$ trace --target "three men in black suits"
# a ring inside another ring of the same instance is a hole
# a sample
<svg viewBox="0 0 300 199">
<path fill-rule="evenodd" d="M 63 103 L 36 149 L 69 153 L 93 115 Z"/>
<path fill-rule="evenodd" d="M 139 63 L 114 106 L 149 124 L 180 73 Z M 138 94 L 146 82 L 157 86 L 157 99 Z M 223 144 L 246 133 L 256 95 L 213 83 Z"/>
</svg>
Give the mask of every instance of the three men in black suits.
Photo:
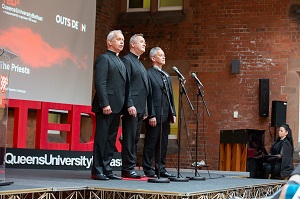
<svg viewBox="0 0 300 199">
<path fill-rule="evenodd" d="M 169 75 L 165 72 L 161 70 L 163 65 L 165 64 L 165 55 L 162 49 L 158 47 L 155 47 L 150 50 L 149 58 L 151 59 L 153 67 L 148 70 L 148 79 L 150 88 L 149 93 L 147 100 L 148 114 L 148 122 L 146 122 L 146 131 L 142 163 L 144 172 L 146 176 L 151 177 L 157 177 L 158 174 L 162 177 L 175 177 L 175 175 L 168 172 L 165 167 L 166 165 L 166 157 L 168 145 L 168 136 L 170 132 L 170 122 L 174 123 L 176 121 L 176 117 L 174 101 L 171 81 Z M 152 159 L 155 154 L 155 169 L 153 169 L 152 164 Z M 162 133 L 161 152 L 160 150 L 160 133 Z"/>
<path fill-rule="evenodd" d="M 129 81 L 125 66 L 118 56 L 119 53 L 123 50 L 124 44 L 124 36 L 120 30 L 114 30 L 109 33 L 107 37 L 107 52 L 97 57 L 94 67 L 94 77 L 95 93 L 92 105 L 92 110 L 96 115 L 96 130 L 94 139 L 93 162 L 91 173 L 91 178 L 98 180 L 123 179 L 113 173 L 110 164 L 114 152 L 117 133 L 120 121 L 121 111 L 126 108 L 129 114 L 136 117 L 136 110 L 132 103 L 130 91 L 128 88 Z"/>
<path fill-rule="evenodd" d="M 147 72 L 143 65 L 139 60 L 139 56 L 145 52 L 146 44 L 145 40 L 142 34 L 136 34 L 131 37 L 129 44 L 130 46 L 130 52 L 122 58 L 127 70 L 130 81 L 129 86 L 130 84 L 131 97 L 132 103 L 136 109 L 137 114 L 135 118 L 127 113 L 125 113 L 122 118 L 122 177 L 129 178 L 140 178 L 141 176 L 135 172 L 134 167 L 136 166 L 137 158 L 137 146 L 139 139 L 141 131 L 143 120 L 146 115 L 146 106 L 147 96 L 149 91 L 148 84 Z"/>
</svg>

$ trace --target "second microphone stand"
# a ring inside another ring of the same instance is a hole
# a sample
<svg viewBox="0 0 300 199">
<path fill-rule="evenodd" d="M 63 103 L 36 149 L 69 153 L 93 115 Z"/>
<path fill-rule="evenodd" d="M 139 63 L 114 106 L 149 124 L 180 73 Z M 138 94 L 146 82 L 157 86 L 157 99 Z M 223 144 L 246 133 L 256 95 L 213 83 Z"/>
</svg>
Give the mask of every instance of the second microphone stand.
<svg viewBox="0 0 300 199">
<path fill-rule="evenodd" d="M 204 99 L 204 95 L 201 89 L 201 85 L 200 85 L 197 83 L 198 90 L 197 95 L 197 102 L 196 119 L 196 149 L 195 172 L 195 176 L 191 177 L 190 180 L 206 180 L 206 178 L 199 175 L 197 170 L 198 166 L 198 136 L 199 116 L 199 110 L 198 106 L 199 102 L 199 96 L 201 96 L 203 104 L 203 105 L 206 109 L 208 116 L 210 116 L 210 114 L 205 101 Z M 204 131 L 204 107 L 203 109 L 203 133 Z"/>
<path fill-rule="evenodd" d="M 174 178 L 170 178 L 171 181 L 173 181 L 188 182 L 189 180 L 189 178 L 184 178 L 180 177 L 180 157 L 181 133 L 181 126 L 183 106 L 182 100 L 182 96 L 184 93 L 189 103 L 192 110 L 194 110 L 194 109 L 187 94 L 186 90 L 184 86 L 184 80 L 179 77 L 178 79 L 179 79 L 181 86 L 179 98 L 180 106 L 180 112 L 178 128 L 179 129 L 178 134 L 178 162 L 177 177 Z"/>
</svg>

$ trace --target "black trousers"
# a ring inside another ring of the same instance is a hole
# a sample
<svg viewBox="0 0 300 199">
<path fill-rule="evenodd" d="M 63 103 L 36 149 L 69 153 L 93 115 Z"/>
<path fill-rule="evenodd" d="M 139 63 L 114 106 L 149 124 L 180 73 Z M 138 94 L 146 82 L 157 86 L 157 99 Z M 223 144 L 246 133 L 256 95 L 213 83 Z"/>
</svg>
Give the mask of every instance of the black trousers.
<svg viewBox="0 0 300 199">
<path fill-rule="evenodd" d="M 271 174 L 271 178 L 279 178 L 282 176 L 280 175 L 281 169 L 281 165 L 276 163 L 277 162 L 273 162 L 271 163 L 265 164 L 263 167 L 263 178 L 268 179 L 270 174 Z"/>
<path fill-rule="evenodd" d="M 113 113 L 109 115 L 104 115 L 101 111 L 100 113 L 96 113 L 96 130 L 94 139 L 93 160 L 92 170 L 91 173 L 95 175 L 96 174 L 105 173 L 103 174 L 108 174 L 112 173 L 112 168 L 110 167 L 110 163 L 112 159 L 115 149 L 116 138 L 118 130 L 120 119 L 120 114 L 118 113 Z"/>
<path fill-rule="evenodd" d="M 143 168 L 144 172 L 147 173 L 153 172 L 153 167 L 152 162 L 154 154 L 155 156 L 155 171 L 156 173 L 161 172 L 165 172 L 166 170 L 165 165 L 166 167 L 166 159 L 168 144 L 168 136 L 170 132 L 170 124 L 169 122 L 165 122 L 163 123 L 162 124 L 162 135 L 161 148 L 161 152 L 159 149 L 161 128 L 161 124 L 159 123 L 154 127 L 153 127 L 148 124 L 146 124 L 146 131 L 144 147 L 143 154 L 143 162 L 142 160 Z"/>
<path fill-rule="evenodd" d="M 143 119 L 143 113 L 138 113 L 136 117 L 134 117 L 126 113 L 122 118 L 122 154 L 121 152 L 122 158 L 122 170 L 125 171 L 132 171 L 136 165 L 137 159 L 137 146 L 139 139 L 142 127 Z"/>
</svg>

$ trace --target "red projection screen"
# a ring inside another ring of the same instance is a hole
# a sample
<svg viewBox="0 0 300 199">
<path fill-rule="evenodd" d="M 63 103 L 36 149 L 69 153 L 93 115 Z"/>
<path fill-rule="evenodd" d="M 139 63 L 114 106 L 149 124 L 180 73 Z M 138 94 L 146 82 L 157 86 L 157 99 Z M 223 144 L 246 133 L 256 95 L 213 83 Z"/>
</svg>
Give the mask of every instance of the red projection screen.
<svg viewBox="0 0 300 199">
<path fill-rule="evenodd" d="M 96 0 L 3 0 L 1 5 L 0 22 L 0 56 L 3 49 L 19 56 L 13 59 L 9 65 L 0 60 L 0 69 L 10 70 L 9 87 L 9 97 L 13 99 L 53 102 L 69 104 L 87 105 L 91 105 L 94 50 L 95 21 L 96 7 Z"/>
</svg>

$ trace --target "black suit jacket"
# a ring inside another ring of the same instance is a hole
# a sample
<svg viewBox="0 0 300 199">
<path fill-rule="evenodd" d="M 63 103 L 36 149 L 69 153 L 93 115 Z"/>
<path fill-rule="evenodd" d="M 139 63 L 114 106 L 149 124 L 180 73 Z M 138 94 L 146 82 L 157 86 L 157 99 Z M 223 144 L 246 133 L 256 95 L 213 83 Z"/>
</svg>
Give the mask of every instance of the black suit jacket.
<svg viewBox="0 0 300 199">
<path fill-rule="evenodd" d="M 99 55 L 96 59 L 94 67 L 94 81 L 95 89 L 96 93 L 95 93 L 92 105 L 92 112 L 102 112 L 102 108 L 106 106 L 110 105 L 113 113 L 120 113 L 123 108 L 132 106 L 131 101 L 126 99 L 126 97 L 130 99 L 130 90 L 126 88 L 128 84 L 128 76 L 126 72 L 126 68 L 121 60 L 117 56 L 114 52 L 108 50 L 105 54 Z M 121 63 L 123 66 L 123 71 L 120 67 Z"/>
<path fill-rule="evenodd" d="M 146 70 L 140 61 L 139 61 L 137 56 L 130 52 L 121 59 L 124 63 L 126 67 L 130 82 L 129 84 L 131 96 L 130 100 L 133 100 L 129 103 L 134 105 L 137 111 L 137 113 L 144 113 L 146 109 L 146 105 L 147 97 L 149 91 L 148 84 L 147 72 Z"/>
<path fill-rule="evenodd" d="M 162 93 L 162 89 L 164 85 L 163 82 L 161 73 L 154 69 L 155 68 L 150 68 L 147 72 L 148 74 L 149 88 L 150 86 L 149 93 L 147 100 L 148 112 L 149 118 L 154 117 L 156 117 L 157 122 L 160 123 L 161 107 L 161 98 L 163 98 L 162 104 L 163 108 L 163 113 L 162 122 L 171 122 L 173 118 L 173 116 L 176 116 L 172 86 L 171 81 L 169 77 L 166 77 L 168 87 L 167 91 L 169 95 L 170 99 L 170 104 L 169 102 L 166 91 Z M 173 110 L 173 112 L 171 112 L 171 111 L 171 106 Z"/>
</svg>

